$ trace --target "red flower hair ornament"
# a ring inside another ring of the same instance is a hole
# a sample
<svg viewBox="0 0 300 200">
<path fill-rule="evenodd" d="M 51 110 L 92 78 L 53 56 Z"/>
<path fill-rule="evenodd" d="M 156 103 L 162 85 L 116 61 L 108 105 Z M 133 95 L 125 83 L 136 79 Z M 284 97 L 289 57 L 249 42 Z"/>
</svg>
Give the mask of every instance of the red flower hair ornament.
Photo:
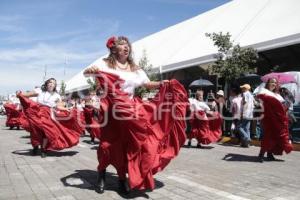
<svg viewBox="0 0 300 200">
<path fill-rule="evenodd" d="M 106 44 L 107 48 L 111 49 L 115 44 L 116 40 L 117 42 L 117 37 L 113 36 L 108 39 Z"/>
</svg>

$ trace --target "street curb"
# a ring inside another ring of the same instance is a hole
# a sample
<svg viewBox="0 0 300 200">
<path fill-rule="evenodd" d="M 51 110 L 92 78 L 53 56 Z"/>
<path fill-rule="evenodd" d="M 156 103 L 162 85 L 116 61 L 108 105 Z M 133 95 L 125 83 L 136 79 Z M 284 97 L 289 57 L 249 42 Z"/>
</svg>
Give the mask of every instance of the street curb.
<svg viewBox="0 0 300 200">
<path fill-rule="evenodd" d="M 236 138 L 228 137 L 224 136 L 220 141 L 220 143 L 227 144 L 238 144 L 238 139 Z M 256 139 L 252 139 L 251 141 L 251 145 L 256 146 L 260 146 L 260 141 Z M 293 143 L 293 151 L 300 151 L 300 144 L 298 143 Z"/>
</svg>

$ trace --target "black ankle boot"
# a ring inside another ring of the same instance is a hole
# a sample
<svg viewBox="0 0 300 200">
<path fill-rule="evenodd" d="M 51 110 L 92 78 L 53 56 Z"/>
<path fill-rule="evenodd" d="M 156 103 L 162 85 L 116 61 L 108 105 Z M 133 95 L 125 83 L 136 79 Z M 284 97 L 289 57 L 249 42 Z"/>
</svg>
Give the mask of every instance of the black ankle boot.
<svg viewBox="0 0 300 200">
<path fill-rule="evenodd" d="M 263 154 L 259 154 L 258 157 L 258 162 L 263 163 L 264 159 L 262 158 L 264 157 Z"/>
<path fill-rule="evenodd" d="M 91 140 L 90 144 L 94 145 L 95 143 L 94 138 L 91 138 Z"/>
<path fill-rule="evenodd" d="M 270 161 L 275 161 L 276 160 L 272 153 L 267 153 L 267 159 Z"/>
<path fill-rule="evenodd" d="M 32 155 L 37 155 L 38 151 L 38 146 L 35 146 L 32 150 Z"/>
<path fill-rule="evenodd" d="M 187 146 L 190 147 L 191 147 L 191 141 L 189 139 Z"/>
<path fill-rule="evenodd" d="M 47 157 L 47 153 L 45 149 L 41 149 L 41 157 L 43 158 Z"/>
<path fill-rule="evenodd" d="M 130 193 L 130 189 L 127 183 L 126 184 L 126 180 L 119 180 L 119 190 L 121 194 L 129 195 L 128 194 Z"/>
<path fill-rule="evenodd" d="M 98 176 L 97 181 L 95 188 L 95 190 L 96 192 L 101 194 L 104 193 L 105 183 L 105 178 L 106 170 L 101 170 L 103 171 L 98 172 Z"/>
</svg>

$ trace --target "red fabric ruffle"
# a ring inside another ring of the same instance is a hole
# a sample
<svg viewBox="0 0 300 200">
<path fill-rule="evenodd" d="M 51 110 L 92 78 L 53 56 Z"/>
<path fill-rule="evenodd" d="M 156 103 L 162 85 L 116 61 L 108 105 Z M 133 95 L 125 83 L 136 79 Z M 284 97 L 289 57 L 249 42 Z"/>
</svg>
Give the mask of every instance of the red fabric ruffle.
<svg viewBox="0 0 300 200">
<path fill-rule="evenodd" d="M 7 117 L 6 124 L 7 127 L 20 127 L 21 125 L 20 119 L 22 115 L 22 111 L 18 109 L 16 105 L 11 103 L 7 103 L 3 105 L 5 106 L 4 107 L 6 112 Z"/>
<path fill-rule="evenodd" d="M 30 123 L 24 112 L 22 110 L 21 116 L 19 120 L 20 120 L 21 127 L 25 130 L 30 133 L 32 130 L 31 125 L 30 127 Z"/>
<path fill-rule="evenodd" d="M 261 147 L 262 151 L 266 152 L 270 152 L 276 155 L 282 155 L 283 151 L 287 153 L 291 152 L 293 148 L 289 142 L 288 119 L 285 109 L 281 103 L 277 99 L 273 97 L 268 95 L 261 94 L 257 97 L 262 100 L 264 109 L 264 115 L 262 119 L 263 135 L 261 143 Z"/>
<path fill-rule="evenodd" d="M 185 132 L 185 116 L 188 103 L 187 95 L 183 86 L 176 80 L 172 80 L 162 86 L 154 99 L 150 102 L 143 102 L 140 98 L 129 99 L 128 95 L 120 90 L 120 84 L 116 84 L 117 80 L 121 84 L 119 77 L 110 73 L 100 72 L 97 76 L 99 86 L 102 87 L 106 86 L 107 96 L 101 99 L 101 105 L 105 104 L 107 108 L 108 123 L 102 129 L 98 151 L 99 171 L 105 169 L 110 163 L 114 166 L 121 177 L 128 173 L 130 187 L 138 189 L 154 189 L 155 186 L 153 176 L 157 172 L 163 170 L 168 164 L 179 152 L 180 148 L 184 143 L 186 139 Z M 113 115 L 113 110 L 117 112 L 115 118 Z"/>
<path fill-rule="evenodd" d="M 191 132 L 189 135 L 189 139 L 196 138 L 199 143 L 204 144 L 209 144 L 215 142 L 219 140 L 222 134 L 222 120 L 219 113 L 218 112 L 214 112 L 211 114 L 207 114 L 203 111 L 192 112 L 190 123 L 191 125 Z"/>
<path fill-rule="evenodd" d="M 57 110 L 52 114 L 50 108 L 37 103 L 25 97 L 21 93 L 18 96 L 23 107 L 26 116 L 29 122 L 32 129 L 31 134 L 31 142 L 33 146 L 41 145 L 43 137 L 47 137 L 48 141 L 46 148 L 48 150 L 59 150 L 72 147 L 78 143 L 80 135 L 83 131 L 83 129 L 77 120 L 77 116 L 76 111 L 70 111 L 72 112 Z"/>
<path fill-rule="evenodd" d="M 89 106 L 86 106 L 82 109 L 84 109 L 84 115 L 86 124 L 86 128 L 88 132 L 89 132 L 92 139 L 95 138 L 100 138 L 100 129 L 99 118 L 95 120 L 96 116 L 94 116 L 94 108 Z"/>
</svg>

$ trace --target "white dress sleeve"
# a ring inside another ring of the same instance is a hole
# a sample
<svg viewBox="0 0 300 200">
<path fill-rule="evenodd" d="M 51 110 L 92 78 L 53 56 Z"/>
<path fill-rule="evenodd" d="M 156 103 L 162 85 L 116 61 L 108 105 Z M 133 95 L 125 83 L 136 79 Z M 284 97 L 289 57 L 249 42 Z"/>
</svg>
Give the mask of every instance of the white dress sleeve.
<svg viewBox="0 0 300 200">
<path fill-rule="evenodd" d="M 139 69 L 138 71 L 139 77 L 141 84 L 144 84 L 150 82 L 150 79 L 149 78 L 143 69 Z"/>
<path fill-rule="evenodd" d="M 43 92 L 42 91 L 41 88 L 35 88 L 33 91 L 39 95 Z"/>
<path fill-rule="evenodd" d="M 57 94 L 57 98 L 56 102 L 61 102 L 62 100 L 61 95 L 59 93 L 55 93 Z"/>
</svg>

